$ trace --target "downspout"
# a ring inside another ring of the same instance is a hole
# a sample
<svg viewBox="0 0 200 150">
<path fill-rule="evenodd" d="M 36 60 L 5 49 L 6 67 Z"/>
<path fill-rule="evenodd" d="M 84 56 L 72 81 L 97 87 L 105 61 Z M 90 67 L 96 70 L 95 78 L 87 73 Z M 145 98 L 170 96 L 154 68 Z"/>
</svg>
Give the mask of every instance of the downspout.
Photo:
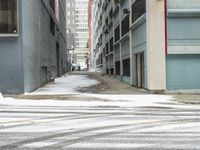
<svg viewBox="0 0 200 150">
<path fill-rule="evenodd" d="M 168 50 L 168 42 L 167 29 L 167 0 L 164 0 L 164 26 L 165 30 L 164 28 L 165 32 L 164 30 L 165 34 L 165 53 L 167 56 Z"/>
</svg>

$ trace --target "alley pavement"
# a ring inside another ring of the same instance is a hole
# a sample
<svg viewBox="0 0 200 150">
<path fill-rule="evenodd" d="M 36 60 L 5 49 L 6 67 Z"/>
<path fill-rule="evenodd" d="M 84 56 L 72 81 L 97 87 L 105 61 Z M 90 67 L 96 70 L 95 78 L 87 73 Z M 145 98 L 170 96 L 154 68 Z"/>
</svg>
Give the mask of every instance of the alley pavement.
<svg viewBox="0 0 200 150">
<path fill-rule="evenodd" d="M 17 96 L 13 98 L 4 98 L 0 100 L 0 150 L 7 150 L 11 149 L 16 150 L 66 150 L 137 150 L 161 150 L 165 149 L 170 150 L 196 150 L 200 149 L 200 106 L 198 105 L 181 103 L 174 100 L 174 96 L 166 95 L 153 95 L 144 93 L 139 90 L 137 94 L 110 94 L 94 93 L 81 93 L 80 86 L 77 84 L 76 91 L 71 90 L 72 94 L 57 93 L 56 82 L 54 85 L 55 94 L 49 87 L 45 87 L 37 92 L 29 95 Z M 90 86 L 97 86 L 98 82 L 88 86 L 82 82 L 77 81 L 86 92 L 85 85 L 91 90 Z M 88 76 L 81 76 L 81 80 L 89 81 Z M 77 76 L 69 78 L 72 79 L 77 79 Z M 58 85 L 67 88 L 67 85 Z M 53 95 L 48 94 L 49 89 Z M 96 79 L 92 79 L 91 83 Z M 69 77 L 61 79 L 64 80 Z M 43 89 L 47 90 L 45 93 Z"/>
</svg>

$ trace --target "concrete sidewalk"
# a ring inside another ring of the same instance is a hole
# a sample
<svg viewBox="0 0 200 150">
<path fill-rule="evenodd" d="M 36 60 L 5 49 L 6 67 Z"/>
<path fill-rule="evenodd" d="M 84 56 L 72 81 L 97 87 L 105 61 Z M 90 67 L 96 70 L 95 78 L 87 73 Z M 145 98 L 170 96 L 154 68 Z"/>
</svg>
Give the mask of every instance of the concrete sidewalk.
<svg viewBox="0 0 200 150">
<path fill-rule="evenodd" d="M 100 82 L 100 84 L 93 86 L 92 86 L 88 88 L 82 88 L 81 91 L 82 92 L 84 93 L 87 92 L 95 94 L 120 94 L 125 95 L 130 94 L 128 95 L 143 94 L 148 94 L 148 92 L 143 89 L 136 88 L 117 79 L 111 76 L 103 75 L 99 73 L 87 72 L 73 72 L 69 74 L 72 75 L 88 75 L 89 78 L 96 80 Z"/>
<path fill-rule="evenodd" d="M 84 92 L 89 92 L 103 94 L 122 94 L 127 95 L 127 94 L 131 95 L 146 94 L 151 94 L 150 92 L 143 89 L 136 88 L 129 85 L 113 77 L 102 75 L 99 73 L 81 72 L 80 72 L 69 73 L 71 74 L 77 74 L 75 75 L 81 74 L 88 75 L 90 78 L 98 80 L 100 83 L 101 84 L 97 85 L 87 88 L 82 89 L 81 91 Z M 200 106 L 200 94 L 189 94 L 185 93 L 187 94 L 158 94 L 161 95 L 169 95 L 173 97 L 174 101 L 176 101 L 180 103 L 191 104 L 199 104 Z"/>
<path fill-rule="evenodd" d="M 172 95 L 173 98 L 175 102 L 176 101 L 180 103 L 189 104 L 196 104 L 200 105 L 200 95 L 196 94 L 198 95 L 192 94 L 179 94 L 175 95 Z"/>
</svg>

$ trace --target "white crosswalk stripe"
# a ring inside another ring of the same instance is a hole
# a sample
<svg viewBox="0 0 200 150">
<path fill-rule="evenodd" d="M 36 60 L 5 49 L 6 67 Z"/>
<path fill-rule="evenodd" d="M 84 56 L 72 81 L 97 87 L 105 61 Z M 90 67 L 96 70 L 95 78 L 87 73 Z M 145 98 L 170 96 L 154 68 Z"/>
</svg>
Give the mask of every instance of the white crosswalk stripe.
<svg viewBox="0 0 200 150">
<path fill-rule="evenodd" d="M 19 106 L 12 106 L 0 105 L 0 150 L 11 149 L 46 149 L 93 150 L 102 150 L 106 149 L 111 150 L 129 150 L 136 149 L 146 150 L 167 149 L 171 150 L 182 149 L 187 150 L 200 149 L 200 108 L 181 108 L 173 107 L 173 103 L 170 107 L 165 105 L 158 107 L 131 107 L 113 107 L 109 105 L 109 106 L 69 106 Z"/>
</svg>

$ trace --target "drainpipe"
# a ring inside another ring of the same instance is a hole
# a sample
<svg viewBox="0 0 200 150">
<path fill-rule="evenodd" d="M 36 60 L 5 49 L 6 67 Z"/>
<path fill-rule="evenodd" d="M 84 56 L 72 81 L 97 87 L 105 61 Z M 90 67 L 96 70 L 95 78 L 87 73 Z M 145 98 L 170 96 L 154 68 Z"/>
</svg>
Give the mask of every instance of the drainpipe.
<svg viewBox="0 0 200 150">
<path fill-rule="evenodd" d="M 168 46 L 167 33 L 167 0 L 164 0 L 164 22 L 165 28 L 164 26 L 165 30 L 164 33 L 165 31 L 165 53 L 167 56 L 168 50 Z"/>
</svg>

